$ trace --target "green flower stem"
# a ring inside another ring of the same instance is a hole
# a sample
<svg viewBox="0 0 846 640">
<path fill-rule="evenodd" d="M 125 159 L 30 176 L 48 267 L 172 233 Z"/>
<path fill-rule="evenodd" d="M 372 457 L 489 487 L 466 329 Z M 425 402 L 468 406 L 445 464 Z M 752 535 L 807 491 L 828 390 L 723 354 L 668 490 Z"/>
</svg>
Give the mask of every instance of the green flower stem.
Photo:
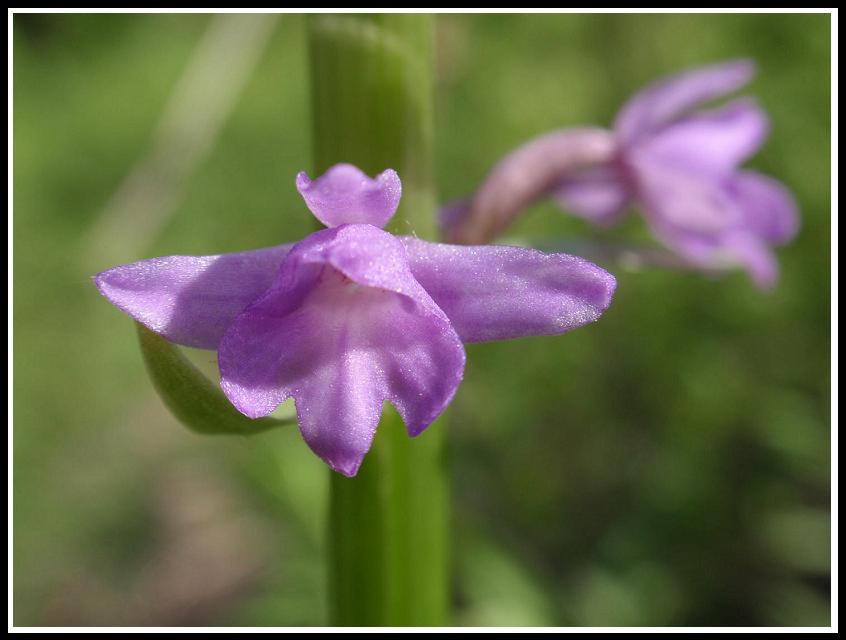
<svg viewBox="0 0 846 640">
<path fill-rule="evenodd" d="M 443 462 L 444 426 L 436 423 L 415 439 L 409 438 L 397 413 L 387 405 L 373 446 L 355 479 L 332 474 L 329 552 L 331 623 L 340 626 L 422 626 L 446 624 L 449 598 L 447 535 L 448 486 Z M 338 162 L 350 162 L 371 175 L 390 167 L 398 171 L 403 183 L 403 199 L 389 231 L 435 239 L 435 198 L 432 176 L 432 93 L 433 23 L 431 15 L 323 15 L 310 17 L 309 25 L 316 176 Z"/>
</svg>

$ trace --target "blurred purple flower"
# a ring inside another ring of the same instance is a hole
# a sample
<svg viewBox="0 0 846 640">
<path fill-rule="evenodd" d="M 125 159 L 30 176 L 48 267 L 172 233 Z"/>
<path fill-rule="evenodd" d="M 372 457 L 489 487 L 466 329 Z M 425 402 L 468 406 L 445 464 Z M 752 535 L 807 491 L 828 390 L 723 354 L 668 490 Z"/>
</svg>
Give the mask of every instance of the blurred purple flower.
<svg viewBox="0 0 846 640">
<path fill-rule="evenodd" d="M 743 265 L 760 288 L 774 285 L 779 271 L 770 247 L 788 242 L 798 230 L 798 216 L 793 198 L 781 184 L 761 174 L 738 168 L 763 144 L 769 129 L 766 115 L 755 101 L 745 97 L 713 110 L 693 112 L 705 102 L 725 96 L 747 84 L 755 73 L 752 61 L 740 60 L 690 71 L 658 81 L 631 98 L 618 113 L 613 132 L 605 132 L 614 142 L 613 146 L 606 140 L 607 152 L 585 157 L 581 167 L 568 163 L 555 180 L 529 181 L 524 176 L 566 158 L 579 157 L 577 131 L 548 133 L 503 158 L 466 208 L 478 221 L 486 215 L 509 220 L 519 213 L 514 207 L 502 213 L 484 202 L 503 202 L 497 182 L 525 185 L 522 203 L 552 195 L 563 207 L 603 227 L 617 223 L 631 204 L 638 202 L 656 238 L 693 265 L 710 270 Z M 469 226 L 474 220 L 461 220 L 454 207 L 450 219 Z M 593 131 L 591 140 L 595 148 L 603 140 L 599 131 Z"/>
<path fill-rule="evenodd" d="M 395 236 L 381 229 L 394 214 L 401 196 L 401 180 L 392 169 L 372 179 L 353 166 L 341 164 L 313 182 L 301 172 L 296 184 L 310 211 L 329 228 L 315 232 L 298 243 L 239 253 L 202 257 L 175 256 L 151 259 L 107 270 L 94 277 L 97 288 L 113 304 L 167 339 L 186 346 L 217 350 L 222 389 L 235 408 L 252 419 L 270 414 L 287 398 L 294 397 L 301 433 L 311 449 L 335 470 L 352 477 L 371 445 L 386 399 L 398 409 L 411 436 L 419 435 L 447 406 L 463 376 L 465 357 L 463 343 L 538 335 L 559 334 L 596 320 L 609 305 L 615 285 L 614 277 L 593 264 L 572 256 L 504 246 L 454 246 Z"/>
</svg>

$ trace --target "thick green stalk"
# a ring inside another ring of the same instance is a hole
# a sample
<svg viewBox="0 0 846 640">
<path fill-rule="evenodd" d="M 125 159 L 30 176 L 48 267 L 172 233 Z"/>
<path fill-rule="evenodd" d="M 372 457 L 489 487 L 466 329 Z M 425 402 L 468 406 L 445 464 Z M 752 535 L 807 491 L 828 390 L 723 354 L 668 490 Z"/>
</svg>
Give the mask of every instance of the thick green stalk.
<svg viewBox="0 0 846 640">
<path fill-rule="evenodd" d="M 332 473 L 329 542 L 331 623 L 341 626 L 445 625 L 449 600 L 447 538 L 448 491 L 443 458 L 444 426 L 436 423 L 416 439 L 409 439 L 397 413 L 387 405 L 373 447 L 354 479 Z M 339 162 L 353 163 L 372 176 L 388 167 L 397 170 L 404 184 L 401 205 L 388 230 L 435 239 L 435 199 L 432 181 L 432 16 L 401 14 L 397 15 L 313 15 L 309 21 L 314 129 L 315 174 Z"/>
</svg>

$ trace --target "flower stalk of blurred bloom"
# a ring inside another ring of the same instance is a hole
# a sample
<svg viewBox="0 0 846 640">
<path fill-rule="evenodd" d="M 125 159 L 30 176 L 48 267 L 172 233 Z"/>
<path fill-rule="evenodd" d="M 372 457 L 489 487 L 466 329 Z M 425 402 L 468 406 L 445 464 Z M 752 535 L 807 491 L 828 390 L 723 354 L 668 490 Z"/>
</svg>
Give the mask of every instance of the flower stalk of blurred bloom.
<svg viewBox="0 0 846 640">
<path fill-rule="evenodd" d="M 421 434 L 446 408 L 463 377 L 465 354 L 463 343 L 562 333 L 596 320 L 610 303 L 616 281 L 610 274 L 581 258 L 512 247 L 444 245 L 383 231 L 400 202 L 401 186 L 398 174 L 390 169 L 371 179 L 354 166 L 341 163 L 313 182 L 302 172 L 296 184 L 309 209 L 326 227 L 298 243 L 239 253 L 204 257 L 168 256 L 116 267 L 96 275 L 94 284 L 111 303 L 169 341 L 186 346 L 217 350 L 223 392 L 236 409 L 252 420 L 270 415 L 287 398 L 294 397 L 301 432 L 309 447 L 335 471 L 354 477 L 373 440 L 385 400 L 397 408 L 411 437 Z"/>
<path fill-rule="evenodd" d="M 619 112 L 612 131 L 591 128 L 549 133 L 525 144 L 499 162 L 470 200 L 445 207 L 441 217 L 449 238 L 461 242 L 487 242 L 504 230 L 530 203 L 549 196 L 566 209 L 604 228 L 618 222 L 632 204 L 637 203 L 655 237 L 693 266 L 711 271 L 743 266 L 760 288 L 772 287 L 779 273 L 771 247 L 788 242 L 797 232 L 798 218 L 794 199 L 779 182 L 756 172 L 740 169 L 740 165 L 762 145 L 768 133 L 767 116 L 753 99 L 741 98 L 713 110 L 695 111 L 706 102 L 728 95 L 747 84 L 755 73 L 751 61 L 741 60 L 697 69 L 661 80 L 636 94 Z"/>
</svg>

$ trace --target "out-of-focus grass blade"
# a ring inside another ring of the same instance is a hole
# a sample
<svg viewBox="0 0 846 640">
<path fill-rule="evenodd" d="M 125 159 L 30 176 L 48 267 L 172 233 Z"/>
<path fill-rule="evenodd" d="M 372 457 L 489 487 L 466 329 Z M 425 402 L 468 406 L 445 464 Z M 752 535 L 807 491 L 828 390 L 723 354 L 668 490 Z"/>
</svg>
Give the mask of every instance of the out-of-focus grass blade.
<svg viewBox="0 0 846 640">
<path fill-rule="evenodd" d="M 238 412 L 229 402 L 218 387 L 193 365 L 177 346 L 136 322 L 143 359 L 153 384 L 165 404 L 176 418 L 190 430 L 205 435 L 248 435 L 260 433 L 276 427 L 293 424 L 294 419 L 284 420 L 272 418 L 250 419 Z"/>
</svg>

